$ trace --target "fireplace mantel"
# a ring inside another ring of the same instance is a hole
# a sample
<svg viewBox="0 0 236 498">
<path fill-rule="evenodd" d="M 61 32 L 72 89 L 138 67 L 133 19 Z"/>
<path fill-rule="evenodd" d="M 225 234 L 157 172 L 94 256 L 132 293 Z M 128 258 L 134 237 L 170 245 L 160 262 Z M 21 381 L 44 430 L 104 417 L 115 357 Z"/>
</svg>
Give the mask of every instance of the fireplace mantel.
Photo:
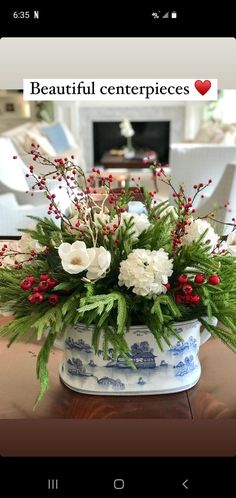
<svg viewBox="0 0 236 498">
<path fill-rule="evenodd" d="M 131 121 L 170 121 L 170 144 L 181 142 L 186 138 L 192 138 L 188 135 L 191 130 L 191 135 L 195 133 L 195 127 L 199 120 L 197 117 L 201 115 L 201 110 L 197 103 L 193 103 L 178 102 L 174 103 L 170 102 L 159 103 L 149 102 L 145 103 L 125 102 L 120 103 L 114 102 L 105 103 L 101 102 L 58 102 L 53 103 L 55 104 L 55 119 L 65 122 L 72 132 L 76 140 L 82 144 L 85 161 L 87 169 L 93 167 L 94 158 L 93 157 L 93 122 L 100 121 L 109 121 L 113 122 L 117 121 L 121 121 L 126 117 Z M 192 124 L 192 117 L 194 113 L 194 130 Z"/>
</svg>

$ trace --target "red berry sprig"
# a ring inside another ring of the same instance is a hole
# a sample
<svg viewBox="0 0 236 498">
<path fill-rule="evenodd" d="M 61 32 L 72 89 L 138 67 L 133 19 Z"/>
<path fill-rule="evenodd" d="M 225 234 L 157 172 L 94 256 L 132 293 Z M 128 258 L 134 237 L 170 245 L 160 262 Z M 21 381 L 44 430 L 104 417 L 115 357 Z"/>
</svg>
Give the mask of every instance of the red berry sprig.
<svg viewBox="0 0 236 498">
<path fill-rule="evenodd" d="M 200 298 L 199 294 L 195 294 L 191 296 L 191 304 L 199 304 L 200 300 Z"/>
<path fill-rule="evenodd" d="M 179 284 L 183 285 L 188 283 L 189 279 L 187 275 L 185 274 L 183 274 L 179 276 L 178 279 Z"/>
<path fill-rule="evenodd" d="M 185 296 L 187 295 L 191 295 L 193 291 L 193 289 L 191 285 L 187 284 L 182 287 L 182 291 Z"/>
<path fill-rule="evenodd" d="M 39 282 L 38 287 L 38 291 L 47 291 L 49 288 L 48 281 L 44 280 L 43 280 Z"/>
<path fill-rule="evenodd" d="M 189 304 L 198 305 L 201 299 L 199 294 L 195 292 L 194 294 L 194 289 L 192 285 L 190 285 L 189 280 L 189 278 L 187 274 L 182 274 L 177 278 L 178 282 L 181 286 L 181 290 L 177 290 L 174 295 L 175 301 L 178 304 L 184 303 Z M 203 283 L 206 277 L 202 274 L 197 274 L 194 280 L 195 283 Z M 196 281 L 196 277 L 198 277 L 197 279 Z"/>
<path fill-rule="evenodd" d="M 40 281 L 46 281 L 51 277 L 47 274 L 41 274 L 40 279 Z"/>
<path fill-rule="evenodd" d="M 175 302 L 179 304 L 181 304 L 183 302 L 184 296 L 182 296 L 177 290 L 175 293 Z"/>
<path fill-rule="evenodd" d="M 208 280 L 209 284 L 214 285 L 219 285 L 220 283 L 220 277 L 217 275 L 211 275 Z"/>
<path fill-rule="evenodd" d="M 20 282 L 20 286 L 22 290 L 26 291 L 31 290 L 31 294 L 29 294 L 28 299 L 29 303 L 33 305 L 37 305 L 42 303 L 45 297 L 45 292 L 49 292 L 54 289 L 58 282 L 57 280 L 52 277 L 48 274 L 40 274 L 39 282 L 37 286 L 33 287 L 36 281 L 35 277 L 31 276 L 27 276 Z M 50 305 L 55 306 L 59 302 L 60 298 L 56 293 L 49 295 L 48 302 Z"/>
<path fill-rule="evenodd" d="M 20 287 L 24 290 L 28 290 L 34 285 L 35 279 L 33 276 L 28 276 L 22 280 L 20 284 Z"/>
<path fill-rule="evenodd" d="M 49 298 L 48 299 L 48 303 L 53 306 L 54 306 L 58 303 L 60 299 L 58 295 L 56 294 L 51 294 Z"/>
<path fill-rule="evenodd" d="M 201 284 L 205 282 L 205 275 L 203 274 L 198 273 L 200 274 L 196 274 L 194 281 L 197 284 Z"/>
<path fill-rule="evenodd" d="M 38 292 L 34 292 L 34 293 L 29 295 L 28 297 L 28 301 L 33 305 L 34 304 L 41 304 L 44 298 L 44 295 L 42 293 Z"/>
<path fill-rule="evenodd" d="M 55 279 L 51 277 L 49 277 L 46 282 L 47 282 L 49 290 L 50 289 L 52 289 L 58 285 L 58 281 Z"/>
</svg>

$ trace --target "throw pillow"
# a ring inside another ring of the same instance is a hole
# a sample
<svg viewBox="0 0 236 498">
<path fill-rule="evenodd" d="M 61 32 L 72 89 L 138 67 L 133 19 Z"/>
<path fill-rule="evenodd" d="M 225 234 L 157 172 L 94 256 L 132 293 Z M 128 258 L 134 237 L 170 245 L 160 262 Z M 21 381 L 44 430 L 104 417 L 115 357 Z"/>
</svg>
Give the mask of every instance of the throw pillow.
<svg viewBox="0 0 236 498">
<path fill-rule="evenodd" d="M 28 131 L 26 135 L 27 137 L 25 141 L 25 150 L 30 151 L 32 147 L 30 143 L 34 143 L 40 145 L 40 152 L 52 157 L 56 155 L 56 152 L 51 144 L 48 139 L 41 134 L 36 128 L 35 128 L 28 130 Z"/>
<path fill-rule="evenodd" d="M 55 123 L 55 124 L 42 128 L 41 129 L 42 134 L 46 136 L 51 144 L 55 150 L 56 154 L 58 154 L 70 148 L 70 145 L 67 134 L 65 132 L 63 125 L 60 123 Z"/>
</svg>

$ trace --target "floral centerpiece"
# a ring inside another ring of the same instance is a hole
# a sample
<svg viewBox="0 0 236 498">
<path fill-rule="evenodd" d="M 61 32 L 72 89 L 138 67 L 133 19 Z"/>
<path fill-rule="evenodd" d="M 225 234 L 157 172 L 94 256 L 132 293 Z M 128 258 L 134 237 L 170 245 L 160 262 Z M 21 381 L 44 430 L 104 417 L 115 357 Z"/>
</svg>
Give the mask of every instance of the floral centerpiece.
<svg viewBox="0 0 236 498">
<path fill-rule="evenodd" d="M 29 174 L 33 183 L 33 190 L 43 190 L 48 200 L 48 217 L 43 219 L 33 218 L 34 225 L 24 230 L 21 240 L 2 244 L 0 248 L 0 313 L 13 315 L 13 320 L 1 328 L 0 336 L 9 336 L 9 346 L 15 341 L 33 334 L 43 342 L 37 361 L 37 374 L 40 381 L 40 390 L 37 401 L 42 397 L 48 386 L 47 364 L 50 352 L 56 338 L 61 338 L 68 327 L 81 326 L 91 331 L 91 343 L 96 353 L 106 359 L 113 351 L 113 363 L 119 359 L 132 370 L 140 366 L 138 362 L 146 360 L 151 369 L 153 359 L 145 341 L 133 344 L 132 349 L 127 338 L 129 329 L 135 326 L 147 327 L 160 352 L 168 345 L 170 349 L 173 340 L 177 340 L 179 349 L 183 340 L 176 324 L 197 320 L 214 336 L 218 337 L 234 350 L 236 349 L 236 298 L 235 219 L 230 223 L 232 230 L 228 237 L 228 244 L 220 239 L 210 223 L 214 218 L 213 212 L 203 218 L 195 212 L 194 205 L 195 198 L 208 186 L 201 183 L 194 185 L 195 191 L 193 198 L 188 197 L 181 185 L 177 192 L 163 169 L 157 168 L 154 173 L 172 189 L 174 205 L 170 205 L 168 201 L 158 204 L 154 192 L 147 192 L 138 179 L 134 183 L 134 188 L 116 191 L 112 188 L 112 175 L 107 176 L 95 168 L 87 177 L 72 157 L 52 161 L 41 155 L 39 148 L 32 144 L 33 159 L 42 166 L 47 165 L 47 174 L 36 175 L 32 164 Z M 65 213 L 60 207 L 60 194 L 51 194 L 48 184 L 48 177 L 58 182 L 58 192 L 64 189 L 71 204 Z M 128 212 L 137 193 L 142 196 L 144 211 L 140 214 Z M 80 360 L 68 359 L 72 372 L 86 376 Z M 72 348 L 84 349 L 86 354 L 91 353 L 91 347 L 80 341 L 76 345 L 70 337 L 66 343 Z M 213 316 L 219 320 L 218 325 L 211 322 Z M 137 381 L 144 384 L 143 375 Z M 108 382 L 107 377 L 103 377 L 103 383 Z M 90 366 L 95 366 L 94 361 L 90 360 Z M 95 187 L 96 181 L 100 186 L 99 190 Z M 167 366 L 163 359 L 161 367 Z"/>
</svg>

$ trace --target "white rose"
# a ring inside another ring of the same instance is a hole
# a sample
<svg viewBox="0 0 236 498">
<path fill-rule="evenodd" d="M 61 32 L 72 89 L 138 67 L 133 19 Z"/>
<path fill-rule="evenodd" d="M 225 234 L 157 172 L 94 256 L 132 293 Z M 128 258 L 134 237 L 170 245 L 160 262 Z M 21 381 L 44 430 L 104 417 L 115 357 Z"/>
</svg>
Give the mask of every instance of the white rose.
<svg viewBox="0 0 236 498">
<path fill-rule="evenodd" d="M 129 255 L 127 259 L 122 261 L 120 265 L 119 282 L 120 286 L 124 285 L 128 288 L 133 288 L 132 292 L 138 295 L 150 297 L 168 292 L 165 285 L 168 281 L 168 277 L 172 276 L 173 268 L 172 260 L 169 259 L 169 254 L 162 249 L 157 251 L 153 251 L 142 249 L 134 249 Z"/>
<path fill-rule="evenodd" d="M 61 259 L 63 269 L 67 272 L 71 274 L 77 274 L 82 272 L 86 270 L 89 266 L 95 257 L 96 253 L 94 248 L 87 248 L 84 242 L 80 241 L 77 241 L 72 244 L 67 243 L 63 243 L 59 246 L 58 251 L 59 255 Z"/>
<path fill-rule="evenodd" d="M 227 248 L 229 252 L 232 256 L 236 256 L 236 232 L 232 232 L 228 235 L 227 240 Z"/>
<path fill-rule="evenodd" d="M 95 257 L 90 265 L 89 264 L 88 270 L 86 276 L 89 280 L 96 280 L 103 277 L 108 269 L 109 269 L 111 261 L 111 253 L 101 246 L 102 247 L 95 248 Z"/>
<path fill-rule="evenodd" d="M 186 232 L 187 232 L 181 239 L 181 240 L 184 245 L 188 245 L 195 241 L 199 240 L 199 239 L 203 234 L 206 230 L 206 232 L 204 236 L 201 241 L 204 245 L 204 243 L 209 243 L 211 252 L 216 245 L 218 241 L 219 237 L 214 230 L 210 224 L 205 220 L 199 219 L 195 219 L 190 225 L 186 227 Z"/>
<path fill-rule="evenodd" d="M 133 239 L 137 239 L 139 236 L 143 231 L 148 229 L 150 225 L 150 223 L 146 214 L 142 213 L 143 214 L 131 213 L 122 213 L 121 218 L 121 223 L 123 223 L 125 219 L 127 221 L 131 218 L 133 218 L 134 224 L 133 230 L 134 234 L 132 236 Z"/>
</svg>

